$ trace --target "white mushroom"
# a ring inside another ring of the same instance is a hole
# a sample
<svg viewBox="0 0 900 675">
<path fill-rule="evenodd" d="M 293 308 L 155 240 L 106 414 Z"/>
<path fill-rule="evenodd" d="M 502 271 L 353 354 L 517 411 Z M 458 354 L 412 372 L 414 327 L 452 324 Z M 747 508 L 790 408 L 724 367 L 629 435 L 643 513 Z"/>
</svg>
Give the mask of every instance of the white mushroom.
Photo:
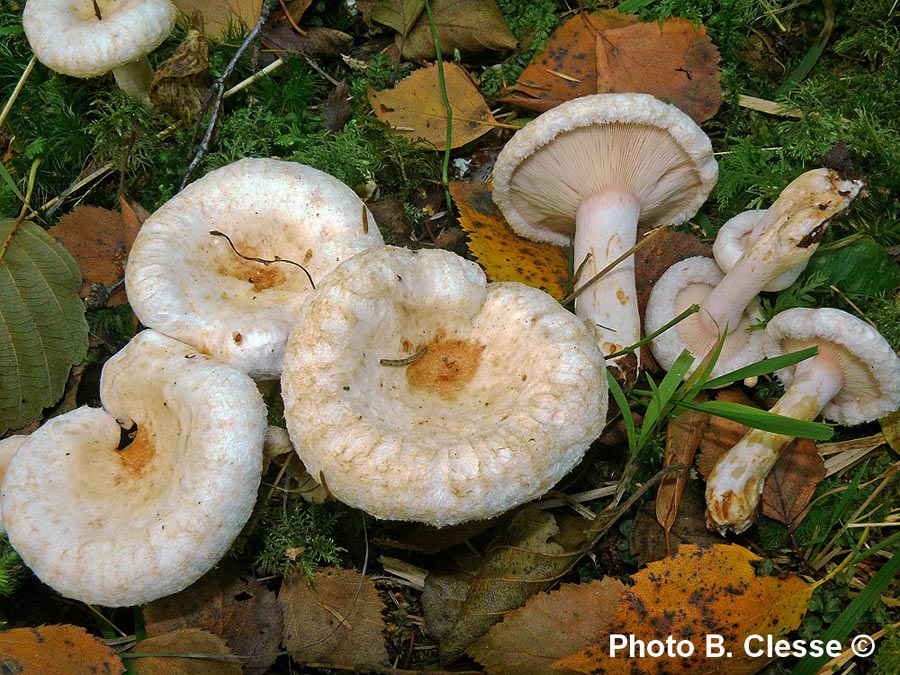
<svg viewBox="0 0 900 675">
<path fill-rule="evenodd" d="M 147 56 L 165 40 L 174 26 L 177 10 L 170 0 L 57 0 L 27 0 L 23 14 L 23 27 L 32 49 L 39 61 L 56 72 L 80 78 L 95 77 L 112 72 L 119 87 L 128 94 L 140 98 L 145 105 L 150 105 L 149 87 L 154 73 Z"/>
<path fill-rule="evenodd" d="M 542 291 L 516 283 L 487 283 L 480 267 L 450 252 L 383 247 L 362 252 L 335 269 L 310 297 L 298 327 L 291 333 L 286 350 L 282 386 L 288 431 L 307 470 L 337 498 L 379 518 L 422 521 L 437 526 L 493 517 L 546 492 L 576 465 L 603 427 L 608 406 L 604 363 L 595 332 Z"/>
<path fill-rule="evenodd" d="M 846 425 L 859 424 L 879 418 L 900 407 L 900 359 L 879 332 L 860 319 L 836 309 L 813 309 L 799 308 L 780 313 L 769 322 L 765 331 L 765 354 L 771 358 L 813 346 L 818 347 L 818 355 L 777 373 L 787 390 L 770 412 L 802 420 L 813 420 L 821 413 L 827 419 Z M 787 436 L 755 429 L 750 431 L 719 460 L 706 481 L 707 521 L 710 528 L 742 532 L 752 524 L 766 477 L 784 449 L 793 439 Z"/>
<path fill-rule="evenodd" d="M 862 181 L 845 178 L 833 171 L 820 169 L 805 173 L 789 185 L 769 210 L 779 217 L 759 235 L 751 247 L 728 272 L 722 275 L 713 261 L 703 258 L 690 258 L 673 266 L 662 275 L 652 289 L 645 312 L 645 330 L 649 333 L 655 332 L 692 304 L 699 304 L 700 310 L 653 340 L 651 347 L 654 357 L 667 370 L 685 348 L 696 357 L 695 367 L 717 344 L 722 335 L 726 335 L 722 353 L 712 372 L 715 377 L 758 360 L 762 353 L 761 338 L 753 334 L 750 327 L 761 320 L 756 297 L 761 290 L 774 279 L 808 260 L 815 250 L 830 219 L 847 209 L 862 187 Z"/>
<path fill-rule="evenodd" d="M 574 260 L 577 267 L 585 261 L 579 281 L 587 281 L 635 244 L 638 225 L 655 226 L 680 223 L 693 216 L 714 186 L 718 171 L 709 139 L 691 119 L 675 107 L 646 94 L 605 94 L 581 97 L 562 104 L 541 115 L 517 132 L 502 150 L 493 170 L 493 197 L 513 229 L 523 237 L 565 246 L 574 238 Z M 616 352 L 641 339 L 632 256 L 576 298 L 576 314 L 600 326 L 601 348 L 605 355 Z"/>
<path fill-rule="evenodd" d="M 1 487 L 6 470 L 12 458 L 19 448 L 28 437 L 27 435 L 12 435 L 0 441 L 0 487 Z M 2 510 L 0 510 L 0 535 L 4 535 L 6 531 L 3 523 L 2 514 Z"/>
<path fill-rule="evenodd" d="M 372 215 L 353 191 L 334 177 L 306 165 L 271 159 L 244 159 L 206 174 L 166 203 L 144 222 L 130 253 L 126 271 L 126 288 L 129 302 L 143 324 L 189 344 L 262 380 L 279 377 L 284 345 L 306 295 L 338 263 L 363 249 L 384 243 Z"/>
<path fill-rule="evenodd" d="M 260 479 L 267 412 L 254 382 L 242 372 L 198 353 L 192 348 L 153 331 L 143 331 L 103 366 L 100 395 L 105 409 L 82 407 L 48 421 L 22 443 L 9 465 L 2 486 L 0 505 L 10 542 L 37 576 L 64 596 L 111 607 L 140 604 L 184 589 L 217 563 L 250 516 Z M 122 431 L 136 423 L 137 433 L 127 447 L 119 451 Z"/>
</svg>

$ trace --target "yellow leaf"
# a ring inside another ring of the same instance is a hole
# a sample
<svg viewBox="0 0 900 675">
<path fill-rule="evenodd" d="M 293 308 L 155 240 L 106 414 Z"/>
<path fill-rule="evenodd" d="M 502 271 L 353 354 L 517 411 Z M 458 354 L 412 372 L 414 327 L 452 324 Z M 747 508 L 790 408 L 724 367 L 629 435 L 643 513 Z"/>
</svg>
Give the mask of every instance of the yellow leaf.
<svg viewBox="0 0 900 675">
<path fill-rule="evenodd" d="M 599 642 L 556 662 L 554 668 L 586 673 L 603 673 L 607 675 L 702 673 L 706 675 L 750 675 L 765 666 L 774 656 L 752 656 L 745 651 L 745 640 L 752 638 L 746 645 L 752 654 L 765 647 L 766 636 L 780 636 L 796 628 L 806 612 L 813 588 L 796 575 L 758 576 L 754 564 L 762 559 L 739 545 L 716 545 L 706 549 L 693 545 L 683 545 L 675 556 L 648 564 L 646 568 L 632 576 L 635 583 L 620 604 L 613 624 L 599 630 Z M 646 645 L 654 640 L 663 641 L 662 655 L 640 657 L 639 647 L 633 655 L 629 652 L 631 639 Z M 686 656 L 677 655 L 674 642 L 680 643 Z M 671 652 L 663 646 L 670 636 L 674 639 Z M 709 635 L 720 636 L 721 644 L 714 639 L 707 651 Z M 616 648 L 624 638 L 628 642 L 623 649 Z M 714 648 L 718 645 L 724 650 L 720 655 Z M 760 636 L 761 641 L 754 640 L 751 636 Z"/>
<path fill-rule="evenodd" d="M 179 11 L 188 16 L 192 15 L 195 10 L 199 10 L 202 14 L 204 22 L 204 33 L 208 38 L 215 39 L 221 38 L 229 26 L 243 26 L 251 27 L 255 24 L 260 14 L 263 0 L 172 0 Z"/>
<path fill-rule="evenodd" d="M 51 625 L 34 628 L 18 628 L 0 632 L 0 672 L 24 675 L 89 675 L 93 673 L 106 673 L 110 675 L 119 675 L 126 672 L 122 662 L 115 652 L 80 627 L 69 625 Z"/>
<path fill-rule="evenodd" d="M 493 281 L 517 281 L 546 291 L 559 301 L 569 292 L 569 249 L 544 243 L 533 242 L 518 235 L 510 228 L 492 199 L 490 187 L 487 183 L 451 182 L 450 190 L 460 213 L 460 225 L 468 233 L 470 250 L 473 256 L 484 268 L 489 279 Z"/>
<path fill-rule="evenodd" d="M 240 664 L 228 658 L 231 654 L 223 639 L 207 631 L 195 628 L 184 628 L 141 640 L 135 647 L 135 657 L 139 654 L 165 654 L 161 656 L 146 656 L 132 659 L 133 670 L 137 675 L 241 675 L 242 671 Z"/>
<path fill-rule="evenodd" d="M 420 138 L 433 145 L 438 150 L 446 149 L 447 123 L 446 108 L 441 91 L 437 64 L 415 71 L 394 88 L 379 91 L 369 90 L 368 99 L 377 117 L 391 125 L 396 133 L 412 139 Z M 444 63 L 445 87 L 452 111 L 451 148 L 457 148 L 483 135 L 498 125 L 477 87 L 463 67 L 454 63 Z"/>
</svg>

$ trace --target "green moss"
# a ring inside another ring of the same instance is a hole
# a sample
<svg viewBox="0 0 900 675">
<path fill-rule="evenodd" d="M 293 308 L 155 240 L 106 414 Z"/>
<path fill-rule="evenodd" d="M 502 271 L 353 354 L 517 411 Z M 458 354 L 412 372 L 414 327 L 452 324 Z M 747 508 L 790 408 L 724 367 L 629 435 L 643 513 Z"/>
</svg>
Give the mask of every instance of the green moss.
<svg viewBox="0 0 900 675">
<path fill-rule="evenodd" d="M 273 514 L 272 509 L 261 519 L 265 534 L 261 551 L 255 563 L 257 569 L 264 574 L 284 576 L 294 569 L 300 569 L 310 580 L 316 565 L 338 565 L 345 550 L 336 544 L 333 537 L 334 529 L 341 519 L 341 514 L 322 505 L 300 503 L 297 504 L 286 514 L 279 517 Z"/>
<path fill-rule="evenodd" d="M 15 590 L 25 571 L 25 566 L 15 550 L 14 550 L 7 539 L 4 535 L 0 540 L 0 598 L 10 596 Z"/>
</svg>

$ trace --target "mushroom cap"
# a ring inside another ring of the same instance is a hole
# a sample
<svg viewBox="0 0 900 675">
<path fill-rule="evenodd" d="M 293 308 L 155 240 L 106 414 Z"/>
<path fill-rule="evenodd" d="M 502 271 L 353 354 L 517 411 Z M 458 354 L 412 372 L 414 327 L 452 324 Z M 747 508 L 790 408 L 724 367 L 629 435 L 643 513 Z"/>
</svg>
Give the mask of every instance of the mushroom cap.
<svg viewBox="0 0 900 675">
<path fill-rule="evenodd" d="M 303 164 L 271 159 L 243 159 L 211 172 L 187 187 L 150 216 L 142 226 L 133 245 L 126 270 L 126 286 L 129 302 L 142 323 L 238 368 L 260 380 L 279 377 L 285 341 L 312 286 L 301 264 L 316 283 L 340 262 L 363 249 L 384 243 L 373 217 L 352 189 L 328 174 Z M 272 260 L 278 257 L 286 261 L 266 265 L 240 256 Z M 212 235 L 211 230 L 227 234 L 234 248 L 225 237 Z"/>
<path fill-rule="evenodd" d="M 144 57 L 158 47 L 171 32 L 178 12 L 170 0 L 97 0 L 103 20 L 97 20 L 91 0 L 27 0 L 22 18 L 24 31 L 35 55 L 39 61 L 56 72 L 82 78 L 96 77 Z"/>
<path fill-rule="evenodd" d="M 10 542 L 39 578 L 65 596 L 100 605 L 121 606 L 141 604 L 183 589 L 218 563 L 251 514 L 260 479 L 267 412 L 254 382 L 242 372 L 198 353 L 193 348 L 146 329 L 104 365 L 101 381 L 101 398 L 106 409 L 82 407 L 48 421 L 22 444 L 8 466 L 0 500 Z M 138 423 L 137 435 L 127 449 L 118 451 L 122 430 L 116 418 L 124 424 Z"/>
<path fill-rule="evenodd" d="M 666 270 L 652 288 L 645 310 L 644 329 L 648 335 L 659 329 L 693 304 L 700 304 L 725 275 L 713 259 L 697 256 L 680 261 Z M 663 369 L 669 370 L 683 349 L 688 349 L 696 358 L 691 370 L 698 368 L 702 360 L 717 344 L 721 336 L 709 332 L 700 321 L 700 312 L 689 316 L 654 339 L 650 346 L 654 357 Z M 754 299 L 745 311 L 740 324 L 726 339 L 721 352 L 710 374 L 714 378 L 759 360 L 763 358 L 762 331 L 751 328 L 763 320 L 758 300 Z"/>
<path fill-rule="evenodd" d="M 607 386 L 604 363 L 594 331 L 541 290 L 511 282 L 488 283 L 479 266 L 447 251 L 384 247 L 363 252 L 336 268 L 311 295 L 300 323 L 288 338 L 282 382 L 287 428 L 307 471 L 339 499 L 379 518 L 420 521 L 439 526 L 492 517 L 545 493 L 577 464 L 604 426 L 607 407 Z M 405 359 L 426 347 L 428 351 L 410 365 L 383 363 L 381 359 Z"/>
<path fill-rule="evenodd" d="M 647 226 L 680 223 L 693 216 L 706 199 L 717 179 L 718 170 L 709 139 L 693 120 L 674 106 L 663 102 L 648 94 L 625 93 L 589 95 L 567 101 L 540 115 L 514 134 L 501 151 L 493 170 L 493 198 L 515 232 L 526 238 L 568 246 L 575 224 L 576 213 L 583 199 L 606 190 L 626 191 L 634 195 L 641 206 L 640 223 Z"/>
<path fill-rule="evenodd" d="M 766 211 L 766 209 L 745 211 L 736 215 L 724 223 L 719 230 L 713 245 L 713 255 L 720 268 L 726 272 L 734 266 L 751 244 L 749 240 L 751 233 Z M 805 260 L 801 264 L 782 274 L 764 286 L 762 290 L 766 292 L 776 292 L 786 289 L 796 281 L 807 266 L 809 260 Z"/>
<path fill-rule="evenodd" d="M 2 482 L 7 468 L 12 458 L 19 448 L 28 437 L 27 435 L 13 435 L 1 440 L 0 441 L 0 486 L 2 486 Z M 2 511 L 0 511 L 0 536 L 6 533 L 2 518 Z"/>
<path fill-rule="evenodd" d="M 846 312 L 832 308 L 797 308 L 781 312 L 768 322 L 764 337 L 765 354 L 771 358 L 812 346 L 819 346 L 819 356 L 827 356 L 842 369 L 844 376 L 844 387 L 823 409 L 823 417 L 838 423 L 848 425 L 860 424 L 880 418 L 900 407 L 900 359 L 885 338 L 874 328 L 864 321 Z M 796 365 L 778 371 L 777 376 L 786 387 L 793 382 Z"/>
</svg>

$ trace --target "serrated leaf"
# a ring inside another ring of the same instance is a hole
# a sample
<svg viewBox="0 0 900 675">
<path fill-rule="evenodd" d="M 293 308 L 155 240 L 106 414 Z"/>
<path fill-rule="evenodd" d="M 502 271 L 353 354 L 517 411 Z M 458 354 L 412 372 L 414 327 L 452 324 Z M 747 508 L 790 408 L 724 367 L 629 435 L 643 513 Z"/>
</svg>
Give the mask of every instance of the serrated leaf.
<svg viewBox="0 0 900 675">
<path fill-rule="evenodd" d="M 62 396 L 70 368 L 83 360 L 86 354 L 88 329 L 79 292 L 81 285 L 81 276 L 76 263 L 65 249 L 40 227 L 28 221 L 21 222 L 16 229 L 14 219 L 0 219 L 0 242 L 8 246 L 0 259 L 0 433 L 23 426 L 37 417 L 43 408 L 54 403 Z"/>
<path fill-rule="evenodd" d="M 517 41 L 510 29 L 503 14 L 494 0 L 432 0 L 431 5 L 434 25 L 443 54 L 452 54 L 455 49 L 462 51 L 504 50 L 516 48 Z M 406 37 L 398 36 L 397 45 L 403 57 L 414 60 L 432 59 L 436 56 L 433 35 L 427 13 L 423 12 Z"/>
<path fill-rule="evenodd" d="M 372 20 L 390 27 L 397 31 L 402 36 L 407 35 L 423 12 L 424 6 L 424 0 L 376 0 L 372 10 Z"/>
<path fill-rule="evenodd" d="M 872 296 L 888 292 L 900 285 L 900 265 L 887 252 L 884 248 L 869 238 L 862 238 L 844 246 L 826 250 L 819 249 L 813 254 L 804 273 L 804 279 L 815 274 L 820 275 L 826 288 L 832 285 L 844 293 L 850 295 Z"/>
</svg>

